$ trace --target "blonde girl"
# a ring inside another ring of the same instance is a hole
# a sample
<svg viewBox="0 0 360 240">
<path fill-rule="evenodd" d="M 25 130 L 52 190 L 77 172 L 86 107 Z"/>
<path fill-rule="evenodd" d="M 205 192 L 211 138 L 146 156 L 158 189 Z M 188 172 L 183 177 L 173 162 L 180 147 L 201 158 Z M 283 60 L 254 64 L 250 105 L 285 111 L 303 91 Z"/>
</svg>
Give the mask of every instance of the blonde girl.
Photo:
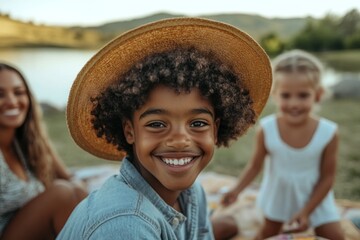
<svg viewBox="0 0 360 240">
<path fill-rule="evenodd" d="M 265 162 L 264 174 L 257 201 L 265 217 L 263 226 L 257 234 L 256 239 L 263 239 L 280 234 L 285 223 L 292 227 L 291 231 L 298 232 L 306 230 L 311 226 L 314 230 L 316 235 L 329 239 L 340 240 L 344 238 L 339 221 L 339 215 L 334 200 L 332 188 L 335 178 L 338 145 L 339 139 L 337 125 L 332 121 L 316 116 L 313 110 L 315 105 L 320 101 L 323 91 L 321 80 L 322 65 L 312 54 L 299 50 L 292 50 L 277 57 L 273 62 L 273 72 L 274 82 L 272 92 L 272 96 L 277 107 L 277 113 L 266 117 L 260 120 L 260 125 L 256 134 L 256 144 L 253 156 L 240 177 L 236 186 L 229 192 L 223 196 L 222 203 L 228 205 L 234 202 L 240 192 L 246 188 L 260 172 Z"/>
</svg>

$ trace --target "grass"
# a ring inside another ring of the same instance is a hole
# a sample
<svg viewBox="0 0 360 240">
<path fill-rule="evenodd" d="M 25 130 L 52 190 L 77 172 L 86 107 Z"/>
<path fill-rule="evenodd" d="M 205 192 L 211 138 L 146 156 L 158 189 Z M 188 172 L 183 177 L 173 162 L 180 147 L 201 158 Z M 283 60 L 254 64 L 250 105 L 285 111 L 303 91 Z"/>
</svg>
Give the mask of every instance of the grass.
<svg viewBox="0 0 360 240">
<path fill-rule="evenodd" d="M 359 72 L 360 60 L 360 50 L 347 50 L 345 51 L 328 51 L 316 54 L 321 60 L 334 69 L 347 72 L 347 71 L 352 72 Z"/>
<path fill-rule="evenodd" d="M 63 159 L 67 166 L 75 168 L 76 167 L 80 167 L 96 165 L 107 163 L 115 163 L 112 161 L 108 161 L 100 159 L 88 153 L 80 148 L 74 141 L 71 137 L 69 132 L 67 128 L 65 117 L 65 112 L 61 111 L 51 111 L 50 113 L 44 114 L 44 118 L 49 135 L 52 141 L 53 145 L 62 159 Z"/>
<path fill-rule="evenodd" d="M 334 189 L 337 198 L 343 198 L 360 201 L 360 153 L 358 149 L 360 145 L 360 140 L 359 136 L 360 128 L 360 123 L 359 100 L 326 100 L 321 106 L 319 114 L 322 116 L 339 123 L 340 142 L 338 158 L 337 175 Z M 251 158 L 252 150 L 254 147 L 254 136 L 255 130 L 253 127 L 248 133 L 236 142 L 228 149 L 222 149 L 217 151 L 214 159 L 207 169 L 212 171 L 238 176 L 247 162 Z M 266 115 L 274 111 L 274 107 L 270 102 L 265 109 L 263 115 Z M 260 177 L 256 179 L 259 181 Z"/>
<path fill-rule="evenodd" d="M 340 142 L 336 182 L 334 188 L 336 197 L 360 202 L 360 153 L 359 149 L 360 143 L 360 121 L 359 100 L 326 100 L 321 106 L 320 115 L 338 123 L 340 131 Z M 91 155 L 80 148 L 76 145 L 70 136 L 67 129 L 64 112 L 52 112 L 44 115 L 49 134 L 55 147 L 60 155 L 68 166 L 73 168 L 103 164 L 120 164 L 116 162 L 101 160 Z M 213 160 L 205 170 L 208 171 L 213 171 L 234 176 L 238 176 L 246 164 L 250 160 L 254 144 L 254 138 L 255 128 L 251 128 L 246 134 L 228 148 L 221 148 L 216 150 Z M 265 108 L 262 117 L 274 112 L 274 106 L 270 101 Z M 259 176 L 256 181 L 260 180 Z"/>
</svg>

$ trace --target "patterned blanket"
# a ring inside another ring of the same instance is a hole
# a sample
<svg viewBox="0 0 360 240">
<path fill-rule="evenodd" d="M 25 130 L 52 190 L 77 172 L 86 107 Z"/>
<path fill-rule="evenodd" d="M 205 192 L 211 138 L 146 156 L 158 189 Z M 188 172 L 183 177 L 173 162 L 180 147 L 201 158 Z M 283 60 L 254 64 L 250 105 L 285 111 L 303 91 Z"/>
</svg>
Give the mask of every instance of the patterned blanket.
<svg viewBox="0 0 360 240">
<path fill-rule="evenodd" d="M 240 230 L 239 235 L 232 240 L 245 240 L 252 239 L 262 223 L 262 216 L 261 212 L 256 206 L 255 202 L 258 190 L 258 185 L 254 184 L 250 186 L 240 194 L 236 203 L 226 208 L 221 207 L 219 203 L 222 194 L 235 185 L 237 180 L 235 177 L 211 172 L 203 172 L 198 178 L 204 188 L 207 195 L 208 204 L 213 216 L 222 214 L 232 216 L 235 220 Z M 75 170 L 75 177 L 85 182 L 88 187 L 89 191 L 99 188 L 104 181 L 110 176 L 118 173 L 119 169 L 118 165 L 99 165 L 101 166 L 96 166 L 81 168 Z M 337 203 L 342 219 L 341 223 L 346 235 L 346 240 L 360 240 L 360 230 L 355 226 L 351 220 L 356 218 L 360 219 L 360 202 L 355 202 L 344 199 L 338 199 Z M 284 235 L 272 239 L 319 239 L 312 235 L 312 229 L 303 233 L 291 235 Z"/>
</svg>

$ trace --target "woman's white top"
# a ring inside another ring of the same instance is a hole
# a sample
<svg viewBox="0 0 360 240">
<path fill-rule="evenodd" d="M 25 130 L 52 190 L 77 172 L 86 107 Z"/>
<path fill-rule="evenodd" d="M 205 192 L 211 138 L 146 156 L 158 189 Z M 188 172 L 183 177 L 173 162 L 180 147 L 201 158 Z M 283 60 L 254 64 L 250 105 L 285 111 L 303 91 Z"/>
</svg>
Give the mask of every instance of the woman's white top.
<svg viewBox="0 0 360 240">
<path fill-rule="evenodd" d="M 7 224 L 17 211 L 29 201 L 40 193 L 44 191 L 44 185 L 34 176 L 30 170 L 29 170 L 23 155 L 16 141 L 15 142 L 15 147 L 18 155 L 24 165 L 25 166 L 28 178 L 28 181 L 24 181 L 14 174 L 7 164 L 1 151 L 0 152 L 0 237 L 2 232 Z"/>
<path fill-rule="evenodd" d="M 280 135 L 275 114 L 271 115 L 259 120 L 264 133 L 265 146 L 268 152 L 268 155 L 265 161 L 264 175 L 262 181 L 257 202 L 266 217 L 271 220 L 283 222 L 288 222 L 292 218 L 294 214 L 301 210 L 308 201 L 312 193 L 314 187 L 320 176 L 320 167 L 322 155 L 325 148 L 332 139 L 337 129 L 336 123 L 323 118 L 320 119 L 316 130 L 307 146 L 300 148 L 295 148 L 290 146 L 283 141 Z M 333 191 L 331 190 L 310 216 L 310 223 L 313 228 L 321 225 L 339 220 L 339 213 L 335 203 Z"/>
</svg>

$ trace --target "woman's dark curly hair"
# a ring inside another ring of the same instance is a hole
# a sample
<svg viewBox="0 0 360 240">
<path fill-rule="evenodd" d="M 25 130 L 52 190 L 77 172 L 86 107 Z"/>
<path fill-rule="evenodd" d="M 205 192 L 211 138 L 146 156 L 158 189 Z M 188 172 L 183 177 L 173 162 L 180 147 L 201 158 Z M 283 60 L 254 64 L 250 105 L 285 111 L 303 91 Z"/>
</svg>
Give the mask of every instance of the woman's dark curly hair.
<svg viewBox="0 0 360 240">
<path fill-rule="evenodd" d="M 176 93 L 185 92 L 189 92 L 194 88 L 198 88 L 203 96 L 208 99 L 213 106 L 215 113 L 215 118 L 220 118 L 220 125 L 218 131 L 218 137 L 217 146 L 228 146 L 230 140 L 235 140 L 246 131 L 249 126 L 255 123 L 255 113 L 252 107 L 252 100 L 250 96 L 249 91 L 242 86 L 240 77 L 235 75 L 231 69 L 220 62 L 210 53 L 204 53 L 199 51 L 194 48 L 179 48 L 175 50 L 155 54 L 147 57 L 143 60 L 135 65 L 123 76 L 119 76 L 118 80 L 99 95 L 92 99 L 94 107 L 91 113 L 93 116 L 92 123 L 98 137 L 104 136 L 108 142 L 114 144 L 119 150 L 123 150 L 131 154 L 132 146 L 128 144 L 123 132 L 122 124 L 125 119 L 132 119 L 134 111 L 138 109 L 146 102 L 151 91 L 158 85 L 163 85 L 172 88 Z"/>
</svg>

